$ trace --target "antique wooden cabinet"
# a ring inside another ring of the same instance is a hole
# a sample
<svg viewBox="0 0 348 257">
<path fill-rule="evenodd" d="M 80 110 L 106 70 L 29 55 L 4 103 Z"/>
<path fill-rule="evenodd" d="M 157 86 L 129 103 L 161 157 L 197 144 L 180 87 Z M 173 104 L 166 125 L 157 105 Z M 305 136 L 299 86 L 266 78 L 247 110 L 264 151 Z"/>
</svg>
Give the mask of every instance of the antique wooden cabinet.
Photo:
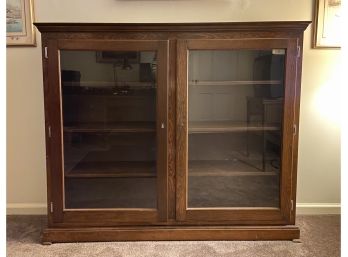
<svg viewBox="0 0 348 257">
<path fill-rule="evenodd" d="M 36 23 L 42 37 L 43 74 L 44 80 L 48 200 L 48 227 L 43 230 L 43 242 L 131 240 L 289 240 L 299 238 L 299 229 L 295 224 L 297 151 L 303 32 L 310 22 L 210 23 L 168 24 L 96 24 Z"/>
</svg>

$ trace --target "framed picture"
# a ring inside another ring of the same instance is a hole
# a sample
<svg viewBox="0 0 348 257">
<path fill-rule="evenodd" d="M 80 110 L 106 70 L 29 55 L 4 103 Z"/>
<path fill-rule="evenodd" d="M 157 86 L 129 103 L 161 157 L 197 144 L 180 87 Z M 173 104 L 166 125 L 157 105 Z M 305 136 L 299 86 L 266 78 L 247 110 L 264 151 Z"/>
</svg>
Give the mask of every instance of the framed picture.
<svg viewBox="0 0 348 257">
<path fill-rule="evenodd" d="M 6 0 L 6 28 L 7 46 L 36 46 L 35 33 L 33 23 L 33 9 L 32 0 Z"/>
<path fill-rule="evenodd" d="M 313 48 L 339 48 L 341 45 L 341 26 L 340 28 L 341 20 L 341 0 L 316 0 L 315 13 L 314 26 L 313 33 Z"/>
</svg>

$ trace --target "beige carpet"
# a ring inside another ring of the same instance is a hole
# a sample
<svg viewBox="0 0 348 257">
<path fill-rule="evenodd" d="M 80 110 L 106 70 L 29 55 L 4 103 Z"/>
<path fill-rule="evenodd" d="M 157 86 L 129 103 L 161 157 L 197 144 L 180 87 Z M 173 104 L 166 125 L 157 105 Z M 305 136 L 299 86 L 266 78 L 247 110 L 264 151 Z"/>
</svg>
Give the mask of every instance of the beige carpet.
<svg viewBox="0 0 348 257">
<path fill-rule="evenodd" d="M 55 244 L 48 246 L 41 245 L 39 241 L 41 228 L 45 222 L 45 218 L 41 216 L 8 216 L 7 221 L 7 257 L 85 257 L 152 257 L 166 256 L 175 257 L 259 257 L 304 257 L 336 257 L 340 256 L 340 216 L 336 215 L 321 215 L 319 216 L 298 216 L 297 223 L 301 229 L 301 237 L 302 243 L 296 243 L 289 241 L 244 241 L 240 242 L 236 241 L 200 241 L 142 242 L 117 242 L 95 243 L 75 243 Z"/>
</svg>

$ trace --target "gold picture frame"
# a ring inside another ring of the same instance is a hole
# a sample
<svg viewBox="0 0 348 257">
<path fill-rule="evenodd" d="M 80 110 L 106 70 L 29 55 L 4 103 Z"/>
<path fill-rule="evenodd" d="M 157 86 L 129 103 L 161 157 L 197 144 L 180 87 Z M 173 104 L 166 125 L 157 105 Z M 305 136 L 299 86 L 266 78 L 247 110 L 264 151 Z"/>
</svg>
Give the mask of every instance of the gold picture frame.
<svg viewBox="0 0 348 257">
<path fill-rule="evenodd" d="M 6 0 L 6 40 L 7 46 L 36 46 L 36 41 L 35 32 L 33 24 L 34 17 L 33 8 L 33 0 Z"/>
<path fill-rule="evenodd" d="M 315 6 L 313 34 L 313 48 L 340 48 L 341 44 L 341 40 L 340 37 L 342 33 L 340 29 L 341 11 L 341 0 L 315 0 Z"/>
</svg>

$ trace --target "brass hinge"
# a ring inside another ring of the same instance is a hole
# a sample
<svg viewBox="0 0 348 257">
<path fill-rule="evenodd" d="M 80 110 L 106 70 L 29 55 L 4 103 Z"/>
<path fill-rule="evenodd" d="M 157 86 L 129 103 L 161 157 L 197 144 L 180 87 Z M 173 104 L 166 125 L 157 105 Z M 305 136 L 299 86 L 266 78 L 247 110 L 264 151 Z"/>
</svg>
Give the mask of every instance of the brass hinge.
<svg viewBox="0 0 348 257">
<path fill-rule="evenodd" d="M 301 48 L 298 44 L 297 46 L 297 56 L 299 59 L 301 52 Z"/>
<path fill-rule="evenodd" d="M 52 135 L 51 132 L 51 127 L 49 124 L 48 129 L 48 136 L 50 139 Z"/>
<path fill-rule="evenodd" d="M 294 202 L 295 201 L 291 200 L 291 211 L 295 210 L 294 209 Z"/>
<path fill-rule="evenodd" d="M 48 48 L 46 47 L 44 47 L 44 56 L 47 60 L 48 58 Z"/>
<path fill-rule="evenodd" d="M 50 212 L 53 213 L 53 202 L 50 202 Z"/>
</svg>

